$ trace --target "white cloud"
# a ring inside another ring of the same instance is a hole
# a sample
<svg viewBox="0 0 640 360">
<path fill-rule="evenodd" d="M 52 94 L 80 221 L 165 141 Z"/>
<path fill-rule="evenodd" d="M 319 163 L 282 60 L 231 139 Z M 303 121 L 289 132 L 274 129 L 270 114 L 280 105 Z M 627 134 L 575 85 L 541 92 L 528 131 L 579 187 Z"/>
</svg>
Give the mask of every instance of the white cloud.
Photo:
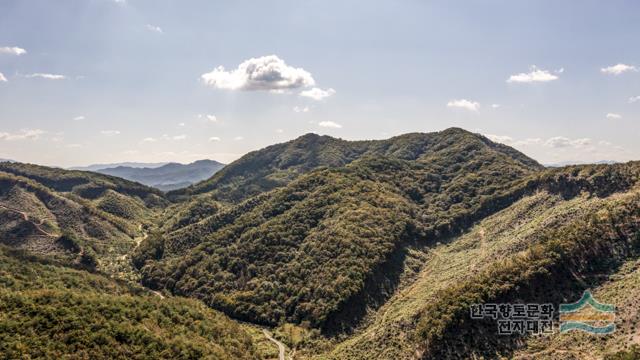
<svg viewBox="0 0 640 360">
<path fill-rule="evenodd" d="M 0 82 L 6 82 L 8 81 L 6 77 L 5 77 L 3 73 L 0 72 Z"/>
<path fill-rule="evenodd" d="M 507 80 L 508 83 L 523 83 L 546 82 L 553 81 L 558 79 L 559 77 L 546 70 L 539 69 L 534 65 L 530 67 L 530 72 L 526 73 L 521 73 L 510 76 Z M 555 73 L 560 73 L 564 72 L 564 69 L 560 69 L 563 71 L 558 71 Z"/>
<path fill-rule="evenodd" d="M 40 138 L 40 136 L 46 133 L 44 130 L 38 129 L 23 129 L 18 132 L 14 133 L 0 132 L 0 140 L 12 141 L 17 140 L 36 140 Z"/>
<path fill-rule="evenodd" d="M 334 128 L 342 128 L 342 125 L 332 121 L 322 121 L 317 124 L 321 127 Z"/>
<path fill-rule="evenodd" d="M 563 136 L 557 136 L 548 139 L 544 144 L 545 146 L 554 148 L 575 147 L 581 147 L 586 146 L 591 144 L 592 140 L 588 138 L 571 139 Z"/>
<path fill-rule="evenodd" d="M 40 73 L 35 73 L 31 74 L 25 76 L 28 78 L 41 78 L 51 80 L 61 80 L 66 79 L 66 76 L 58 74 Z"/>
<path fill-rule="evenodd" d="M 615 113 L 607 113 L 606 116 L 607 119 L 620 119 L 623 117 L 619 114 Z"/>
<path fill-rule="evenodd" d="M 315 85 L 315 81 L 309 72 L 301 68 L 296 68 L 288 65 L 276 55 L 270 55 L 257 58 L 252 58 L 241 63 L 238 68 L 227 72 L 223 66 L 219 66 L 212 71 L 201 75 L 202 81 L 207 85 L 220 89 L 253 91 L 262 90 L 262 91 L 291 89 L 309 87 Z"/>
<path fill-rule="evenodd" d="M 80 121 L 85 120 L 85 116 L 81 115 L 79 116 L 77 116 L 72 119 L 75 121 Z"/>
<path fill-rule="evenodd" d="M 490 134 L 486 134 L 485 136 L 492 141 L 495 142 L 506 144 L 510 144 L 513 143 L 514 139 L 512 137 L 508 136 L 498 135 Z"/>
<path fill-rule="evenodd" d="M 475 112 L 479 110 L 480 104 L 477 102 L 471 101 L 464 99 L 460 99 L 456 100 L 452 100 L 447 103 L 447 107 L 454 108 L 460 108 Z"/>
<path fill-rule="evenodd" d="M 213 123 L 217 123 L 218 122 L 218 118 L 214 115 L 212 115 L 208 114 L 207 116 L 206 114 L 206 117 L 209 121 Z"/>
<path fill-rule="evenodd" d="M 276 129 L 275 132 L 280 134 L 284 132 L 284 130 L 282 129 Z"/>
<path fill-rule="evenodd" d="M 163 34 L 163 30 L 158 26 L 150 25 L 152 24 L 147 24 L 146 27 L 147 30 L 161 34 Z"/>
<path fill-rule="evenodd" d="M 499 104 L 493 104 L 492 103 L 491 108 L 496 109 L 501 107 L 501 105 Z"/>
<path fill-rule="evenodd" d="M 180 123 L 178 123 L 179 128 L 180 127 L 182 127 L 186 126 L 186 123 L 182 122 Z"/>
<path fill-rule="evenodd" d="M 300 92 L 300 96 L 307 97 L 312 99 L 318 101 L 322 100 L 335 94 L 335 90 L 333 88 L 329 88 L 326 90 L 321 89 L 316 87 L 314 87 L 314 88 Z"/>
<path fill-rule="evenodd" d="M 603 68 L 601 68 L 601 72 L 607 74 L 615 75 L 619 75 L 625 72 L 634 71 L 634 72 L 639 70 L 634 66 L 633 66 L 620 63 L 618 64 Z"/>
<path fill-rule="evenodd" d="M 73 144 L 68 144 L 64 146 L 67 148 L 80 148 L 84 146 L 81 144 L 75 143 L 71 143 Z"/>
<path fill-rule="evenodd" d="M 19 47 L 0 47 L 0 54 L 6 54 L 19 56 L 27 53 L 26 50 Z"/>
<path fill-rule="evenodd" d="M 211 138 L 210 136 L 209 141 L 214 142 L 220 141 L 221 140 L 220 137 L 214 136 L 212 137 Z"/>
<path fill-rule="evenodd" d="M 634 103 L 640 101 L 640 95 L 637 96 L 629 98 L 629 103 Z"/>
<path fill-rule="evenodd" d="M 119 135 L 120 133 L 120 131 L 116 130 L 102 130 L 100 133 L 103 135 L 108 136 L 112 136 Z"/>
<path fill-rule="evenodd" d="M 244 139 L 244 137 L 242 136 L 236 136 L 234 139 L 234 140 L 239 141 Z"/>
<path fill-rule="evenodd" d="M 187 137 L 187 135 L 183 134 L 179 135 L 177 135 L 172 137 L 172 140 L 180 141 L 181 140 L 185 140 Z"/>
<path fill-rule="evenodd" d="M 310 111 L 310 108 L 306 106 L 304 107 L 295 106 L 293 109 L 294 112 L 299 113 L 306 113 Z"/>
<path fill-rule="evenodd" d="M 158 140 L 152 137 L 147 137 L 143 139 L 142 138 L 142 142 L 155 142 Z"/>
<path fill-rule="evenodd" d="M 513 144 L 515 146 L 525 146 L 541 144 L 542 143 L 542 139 L 538 138 L 525 138 L 527 139 L 515 141 Z"/>
</svg>

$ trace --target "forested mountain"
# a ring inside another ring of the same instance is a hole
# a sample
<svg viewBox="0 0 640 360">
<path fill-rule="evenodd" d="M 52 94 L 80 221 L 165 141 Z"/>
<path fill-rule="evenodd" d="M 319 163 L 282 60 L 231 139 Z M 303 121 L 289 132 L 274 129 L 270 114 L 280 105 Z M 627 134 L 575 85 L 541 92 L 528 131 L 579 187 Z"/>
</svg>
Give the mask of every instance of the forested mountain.
<svg viewBox="0 0 640 360">
<path fill-rule="evenodd" d="M 155 167 L 140 167 L 122 166 L 102 168 L 94 170 L 99 173 L 108 175 L 117 176 L 129 180 L 134 181 L 166 191 L 185 187 L 209 178 L 225 166 L 223 164 L 213 160 L 199 160 L 189 164 L 170 163 Z"/>
<path fill-rule="evenodd" d="M 289 142 L 273 145 L 261 150 L 249 153 L 226 167 L 210 179 L 186 188 L 172 192 L 168 195 L 175 197 L 205 193 L 211 193 L 219 201 L 236 202 L 274 188 L 285 185 L 302 174 L 320 167 L 334 168 L 344 166 L 357 159 L 368 156 L 373 157 L 383 156 L 408 161 L 427 161 L 431 158 L 442 156 L 447 152 L 463 147 L 456 142 L 464 142 L 473 137 L 477 143 L 481 143 L 495 152 L 509 157 L 514 161 L 527 166 L 542 168 L 538 163 L 509 147 L 495 143 L 479 135 L 475 135 L 458 128 L 451 128 L 441 132 L 431 133 L 411 133 L 385 140 L 363 141 L 349 141 L 313 134 L 307 134 Z"/>
<path fill-rule="evenodd" d="M 201 183 L 165 195 L 156 189 L 111 176 L 13 163 L 0 163 L 0 225 L 3 262 L 24 264 L 0 268 L 0 280 L 8 285 L 1 293 L 0 307 L 12 316 L 0 319 L 0 329 L 11 329 L 24 320 L 20 307 L 39 309 L 44 305 L 34 292 L 46 279 L 60 277 L 46 303 L 82 314 L 106 302 L 113 317 L 86 316 L 71 345 L 29 332 L 51 317 L 65 324 L 70 314 L 45 311 L 20 332 L 22 339 L 8 342 L 12 354 L 45 354 L 53 356 L 96 353 L 106 357 L 140 353 L 150 345 L 157 357 L 274 358 L 279 350 L 259 329 L 231 319 L 268 327 L 296 359 L 330 359 L 555 358 L 561 353 L 578 359 L 585 350 L 599 357 L 633 356 L 636 324 L 640 321 L 634 295 L 640 295 L 640 183 L 640 163 L 585 165 L 548 169 L 514 149 L 493 142 L 480 135 L 454 128 L 435 133 L 408 134 L 385 140 L 355 142 L 310 134 L 248 154 Z M 469 306 L 474 303 L 531 302 L 573 303 L 586 288 L 622 309 L 617 332 L 597 342 L 557 334 L 544 338 L 496 335 L 496 322 L 469 320 Z M 86 330 L 106 321 L 102 340 L 96 344 Z M 25 275 L 30 267 L 43 274 L 39 278 Z M 119 328 L 112 322 L 120 316 L 129 320 Z M 51 333 L 65 336 L 64 326 Z M 167 327 L 167 315 L 177 328 Z M 157 291 L 156 296 L 138 285 Z"/>
</svg>

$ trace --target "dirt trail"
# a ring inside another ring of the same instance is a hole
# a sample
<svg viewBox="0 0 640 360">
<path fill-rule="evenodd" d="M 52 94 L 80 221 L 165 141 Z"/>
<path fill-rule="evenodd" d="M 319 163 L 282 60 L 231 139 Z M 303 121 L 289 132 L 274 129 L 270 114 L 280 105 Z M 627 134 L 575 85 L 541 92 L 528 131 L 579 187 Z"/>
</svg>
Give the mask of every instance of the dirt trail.
<svg viewBox="0 0 640 360">
<path fill-rule="evenodd" d="M 41 227 L 46 219 L 41 219 L 40 218 L 39 223 L 37 223 L 29 219 L 29 215 L 27 213 L 17 209 L 0 204 L 0 208 L 1 207 L 5 209 L 19 214 L 23 217 L 24 221 L 30 222 L 30 223 L 34 225 L 39 232 L 46 236 L 53 237 L 57 237 L 57 236 L 48 232 L 41 228 Z"/>
<path fill-rule="evenodd" d="M 286 349 L 283 343 L 279 341 L 272 337 L 271 333 L 265 329 L 263 329 L 263 333 L 267 339 L 274 343 L 278 346 L 279 352 L 279 360 L 285 360 L 285 349 Z"/>
</svg>

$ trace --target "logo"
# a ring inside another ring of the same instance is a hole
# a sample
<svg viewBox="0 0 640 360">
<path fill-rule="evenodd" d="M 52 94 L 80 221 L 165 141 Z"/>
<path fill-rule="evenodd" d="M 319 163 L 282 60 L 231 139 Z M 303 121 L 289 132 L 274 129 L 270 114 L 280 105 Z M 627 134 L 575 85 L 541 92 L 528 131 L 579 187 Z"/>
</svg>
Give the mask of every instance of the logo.
<svg viewBox="0 0 640 360">
<path fill-rule="evenodd" d="M 616 328 L 615 322 L 615 306 L 608 304 L 603 304 L 594 299 L 590 291 L 586 289 L 581 299 L 574 303 L 566 304 L 561 304 L 559 308 L 560 332 L 563 333 L 573 330 L 580 330 L 588 333 L 597 334 L 610 334 L 614 332 Z"/>
</svg>

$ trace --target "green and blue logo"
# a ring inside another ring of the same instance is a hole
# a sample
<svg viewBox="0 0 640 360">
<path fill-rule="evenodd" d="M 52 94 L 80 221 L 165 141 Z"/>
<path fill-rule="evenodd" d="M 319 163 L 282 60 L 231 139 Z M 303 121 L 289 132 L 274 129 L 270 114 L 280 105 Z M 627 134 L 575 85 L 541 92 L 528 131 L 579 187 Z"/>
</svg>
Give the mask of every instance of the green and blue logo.
<svg viewBox="0 0 640 360">
<path fill-rule="evenodd" d="M 615 320 L 615 306 L 608 304 L 599 303 L 593 296 L 589 290 L 585 290 L 581 299 L 574 303 L 566 304 L 561 304 L 559 309 L 560 321 L 560 332 L 562 333 L 574 330 L 580 330 L 588 333 L 605 335 L 613 333 L 616 329 Z"/>
</svg>

